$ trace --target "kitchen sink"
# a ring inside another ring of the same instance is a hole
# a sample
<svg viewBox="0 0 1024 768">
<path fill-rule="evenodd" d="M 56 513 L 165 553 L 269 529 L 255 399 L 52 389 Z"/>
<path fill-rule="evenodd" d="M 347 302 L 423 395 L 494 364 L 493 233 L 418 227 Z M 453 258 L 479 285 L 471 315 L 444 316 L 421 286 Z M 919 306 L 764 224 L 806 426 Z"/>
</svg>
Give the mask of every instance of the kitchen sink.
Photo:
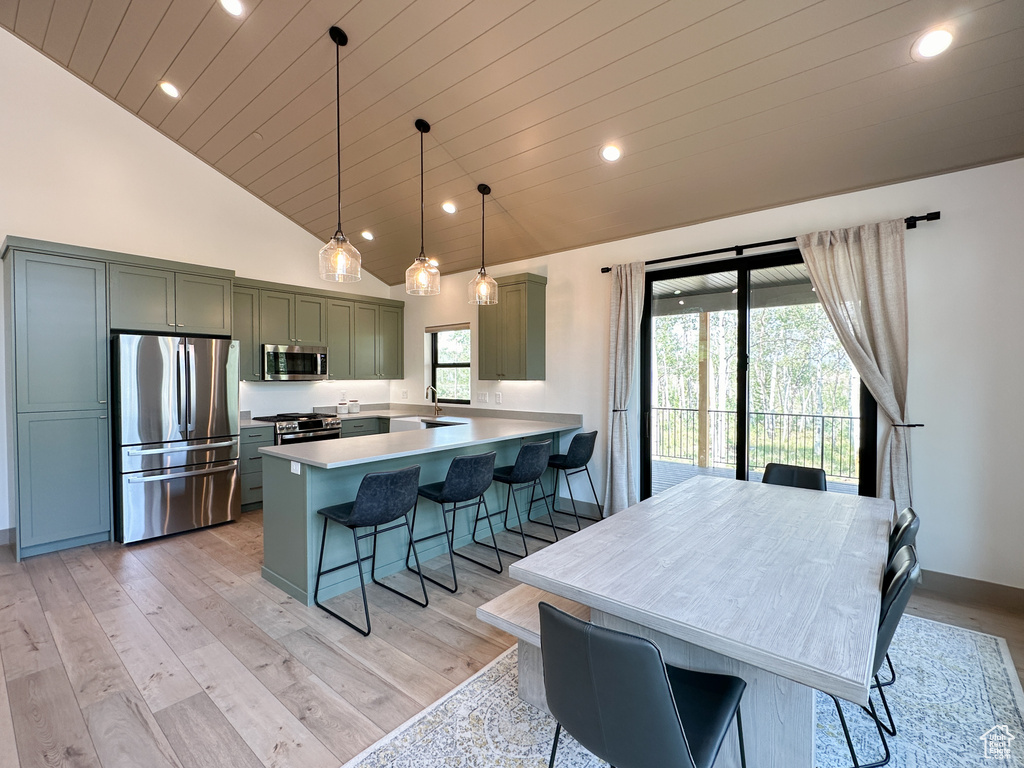
<svg viewBox="0 0 1024 768">
<path fill-rule="evenodd" d="M 449 426 L 453 426 L 466 424 L 467 422 L 453 419 L 446 417 L 399 417 L 390 419 L 390 432 L 424 429 L 430 429 Z"/>
</svg>

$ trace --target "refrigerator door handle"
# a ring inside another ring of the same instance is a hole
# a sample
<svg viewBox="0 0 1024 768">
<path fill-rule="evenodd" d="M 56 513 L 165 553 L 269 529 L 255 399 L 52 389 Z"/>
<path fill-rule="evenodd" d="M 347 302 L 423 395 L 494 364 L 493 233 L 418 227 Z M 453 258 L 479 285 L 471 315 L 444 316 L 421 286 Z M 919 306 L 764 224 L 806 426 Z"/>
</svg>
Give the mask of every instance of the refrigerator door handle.
<svg viewBox="0 0 1024 768">
<path fill-rule="evenodd" d="M 188 347 L 187 360 L 189 376 L 189 396 L 188 419 L 187 429 L 191 433 L 195 431 L 196 407 L 196 379 L 195 356 L 195 346 L 189 343 Z"/>
<path fill-rule="evenodd" d="M 178 420 L 178 431 L 184 435 L 187 431 L 187 412 L 186 399 L 187 395 L 186 382 L 186 367 L 187 363 L 184 342 L 182 341 L 178 343 L 177 354 L 177 370 L 178 386 L 177 390 Z"/>
<path fill-rule="evenodd" d="M 143 477 L 138 477 L 130 476 L 126 478 L 128 483 L 140 483 L 155 482 L 180 478 L 224 472 L 237 470 L 237 465 L 233 464 L 232 465 L 205 469 Z"/>
<path fill-rule="evenodd" d="M 235 446 L 235 441 L 220 442 L 200 445 L 183 446 L 167 448 L 145 449 L 132 449 L 127 452 L 127 456 L 138 456 L 155 455 L 196 450 L 205 450 L 215 448 Z"/>
</svg>

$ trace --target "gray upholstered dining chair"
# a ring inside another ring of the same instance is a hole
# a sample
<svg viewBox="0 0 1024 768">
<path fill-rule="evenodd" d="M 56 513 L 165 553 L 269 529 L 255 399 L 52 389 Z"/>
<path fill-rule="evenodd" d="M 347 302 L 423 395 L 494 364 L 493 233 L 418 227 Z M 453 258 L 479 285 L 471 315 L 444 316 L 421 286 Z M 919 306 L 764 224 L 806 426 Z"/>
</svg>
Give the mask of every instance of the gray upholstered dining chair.
<svg viewBox="0 0 1024 768">
<path fill-rule="evenodd" d="M 895 521 L 889 540 L 888 567 L 891 567 L 895 553 L 904 546 L 912 546 L 916 548 L 916 538 L 919 527 L 919 518 L 911 507 L 907 507 L 899 513 Z M 875 687 L 889 687 L 896 681 L 897 673 L 888 653 L 886 653 L 885 659 L 890 675 L 888 679 L 876 681 Z M 887 728 L 887 732 L 892 735 L 896 735 Z"/>
<path fill-rule="evenodd" d="M 318 509 L 318 514 L 324 518 L 324 523 L 314 593 L 315 605 L 366 637 L 371 633 L 370 619 L 362 563 L 367 559 L 371 560 L 370 574 L 372 582 L 422 607 L 427 607 L 428 598 L 414 542 L 410 546 L 416 564 L 423 596 L 422 602 L 376 579 L 375 572 L 378 534 L 406 527 L 411 542 L 412 530 L 408 513 L 415 509 L 420 468 L 418 464 L 406 468 L 390 471 L 369 473 L 363 477 L 354 501 Z M 353 565 L 357 565 L 366 629 L 361 627 L 319 602 L 319 591 L 322 576 Z M 323 567 L 328 525 L 332 521 L 350 529 L 356 559 L 327 569 Z M 367 556 L 360 555 L 359 542 L 367 538 L 373 538 L 372 554 Z M 369 532 L 357 534 L 357 528 L 371 528 Z"/>
<path fill-rule="evenodd" d="M 860 764 L 855 750 L 840 701 L 837 697 L 830 695 L 835 704 L 850 754 L 857 768 L 880 768 L 890 761 L 891 755 L 885 734 L 896 735 L 896 727 L 883 688 L 879 683 L 878 673 L 889 649 L 890 644 L 908 603 L 913 590 L 920 580 L 921 572 L 915 548 L 911 546 L 905 546 L 896 552 L 883 577 L 880 613 L 873 665 L 875 683 L 871 688 L 878 691 L 888 720 L 888 727 L 883 724 L 870 696 L 866 710 L 876 727 L 884 752 L 883 758 L 870 764 Z"/>
<path fill-rule="evenodd" d="M 591 753 L 619 768 L 711 768 L 731 725 L 736 720 L 742 766 L 746 766 L 740 705 L 746 683 L 738 677 L 687 670 L 666 665 L 657 646 L 648 639 L 590 624 L 543 602 L 539 603 L 542 663 L 548 708 L 557 721 L 549 766 L 554 767 L 560 733 L 563 728 Z"/>
<path fill-rule="evenodd" d="M 762 479 L 762 483 L 823 491 L 827 491 L 826 476 L 824 469 L 776 463 L 767 463 Z"/>
</svg>

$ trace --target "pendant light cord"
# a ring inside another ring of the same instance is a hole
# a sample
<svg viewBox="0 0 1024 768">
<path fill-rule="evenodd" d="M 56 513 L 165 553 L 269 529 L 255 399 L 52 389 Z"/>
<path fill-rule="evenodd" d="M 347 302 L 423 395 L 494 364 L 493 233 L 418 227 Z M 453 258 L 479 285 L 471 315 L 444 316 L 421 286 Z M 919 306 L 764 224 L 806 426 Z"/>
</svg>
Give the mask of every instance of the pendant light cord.
<svg viewBox="0 0 1024 768">
<path fill-rule="evenodd" d="M 340 45 L 336 45 L 336 119 L 337 129 L 336 133 L 337 143 L 337 186 L 338 208 L 338 222 L 336 234 L 342 233 L 341 218 L 341 162 L 340 157 L 341 149 L 340 130 L 341 126 L 340 111 Z"/>
<path fill-rule="evenodd" d="M 485 208 L 486 194 L 482 192 L 481 219 L 481 273 L 485 272 Z"/>
<path fill-rule="evenodd" d="M 420 176 L 421 210 L 421 245 L 420 258 L 425 258 L 424 247 L 424 157 L 424 146 L 423 141 L 424 131 L 419 129 L 420 139 Z"/>
</svg>

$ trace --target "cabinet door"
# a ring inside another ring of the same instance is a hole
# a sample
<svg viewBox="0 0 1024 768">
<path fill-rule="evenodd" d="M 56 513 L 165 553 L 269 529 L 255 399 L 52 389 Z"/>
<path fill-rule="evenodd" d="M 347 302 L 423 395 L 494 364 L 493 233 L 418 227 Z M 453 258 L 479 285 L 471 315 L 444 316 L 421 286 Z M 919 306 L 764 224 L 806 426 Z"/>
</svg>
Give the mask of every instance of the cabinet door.
<svg viewBox="0 0 1024 768">
<path fill-rule="evenodd" d="M 354 379 L 373 379 L 377 378 L 378 353 L 377 349 L 378 335 L 378 315 L 379 305 L 356 302 L 354 306 L 354 327 L 353 363 Z"/>
<path fill-rule="evenodd" d="M 496 380 L 500 378 L 502 353 L 501 313 L 500 292 L 499 293 L 499 303 L 495 305 L 482 305 L 478 307 L 478 367 L 477 376 L 479 380 Z"/>
<path fill-rule="evenodd" d="M 14 349 L 7 352 L 14 355 L 17 410 L 22 413 L 58 410 L 105 409 L 108 391 L 108 349 L 106 319 L 106 265 L 98 262 L 23 252 L 14 254 Z"/>
<path fill-rule="evenodd" d="M 110 325 L 112 329 L 131 331 L 149 331 L 166 334 L 176 332 L 175 307 L 175 273 L 171 271 L 118 264 L 110 264 Z"/>
<path fill-rule="evenodd" d="M 294 307 L 295 295 L 290 293 L 260 290 L 260 336 L 262 344 L 291 345 L 295 344 L 294 323 Z"/>
<path fill-rule="evenodd" d="M 324 346 L 326 333 L 326 322 L 325 299 L 306 295 L 295 295 L 295 335 L 296 343 L 305 345 Z"/>
<path fill-rule="evenodd" d="M 108 421 L 104 412 L 69 412 L 22 414 L 17 419 L 18 493 L 19 504 L 17 533 L 19 550 L 92 535 L 109 534 L 111 528 L 110 473 L 109 461 L 110 451 Z"/>
<path fill-rule="evenodd" d="M 233 337 L 239 341 L 239 378 L 243 381 L 260 381 L 261 365 L 259 330 L 259 289 L 238 286 L 233 291 L 232 314 Z"/>
<path fill-rule="evenodd" d="M 402 308 L 381 305 L 378 312 L 378 373 L 381 378 L 390 379 L 403 379 L 404 357 L 404 324 L 403 319 L 404 313 Z"/>
<path fill-rule="evenodd" d="M 332 300 L 327 300 L 327 335 L 329 378 L 341 380 L 354 378 L 353 365 L 354 304 L 350 301 Z"/>
<path fill-rule="evenodd" d="M 502 360 L 499 373 L 501 378 L 511 380 L 523 380 L 527 378 L 526 359 L 527 286 L 523 282 L 499 288 L 499 305 L 502 309 L 502 322 L 500 333 L 502 338 L 501 349 Z"/>
<path fill-rule="evenodd" d="M 182 333 L 230 336 L 232 331 L 232 287 L 230 279 L 183 273 L 175 273 L 175 310 L 176 326 Z"/>
</svg>

